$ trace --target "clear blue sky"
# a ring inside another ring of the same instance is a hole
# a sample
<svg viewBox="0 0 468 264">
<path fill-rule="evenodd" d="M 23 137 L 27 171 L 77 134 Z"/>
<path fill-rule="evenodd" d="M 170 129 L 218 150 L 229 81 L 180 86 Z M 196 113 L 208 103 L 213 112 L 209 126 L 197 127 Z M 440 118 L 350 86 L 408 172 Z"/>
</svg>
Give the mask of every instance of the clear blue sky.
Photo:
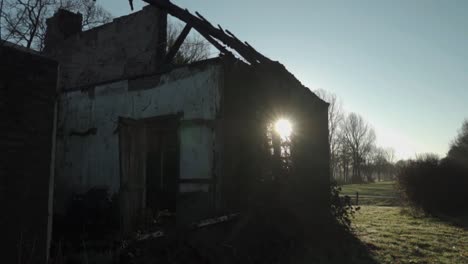
<svg viewBox="0 0 468 264">
<path fill-rule="evenodd" d="M 295 1 L 239 0 L 173 0 L 174 3 L 193 12 L 198 11 L 213 23 L 221 25 L 252 45 L 271 59 L 280 61 L 307 86 L 312 89 L 322 88 L 339 95 L 346 111 L 359 113 L 376 129 L 379 145 L 395 148 L 398 158 L 406 158 L 418 153 L 431 152 L 444 156 L 464 119 L 468 117 L 468 1 L 395 0 L 381 1 L 327 1 L 299 0 Z M 131 13 L 127 0 L 97 0 L 115 16 Z M 142 1 L 134 0 L 137 11 L 142 7 Z"/>
</svg>

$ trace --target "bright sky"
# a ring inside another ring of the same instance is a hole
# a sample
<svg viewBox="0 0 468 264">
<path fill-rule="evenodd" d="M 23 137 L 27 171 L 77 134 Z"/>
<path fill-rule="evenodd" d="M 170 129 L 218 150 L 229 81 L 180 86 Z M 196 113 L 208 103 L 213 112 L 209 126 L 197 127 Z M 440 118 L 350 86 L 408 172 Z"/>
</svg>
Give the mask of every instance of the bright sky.
<svg viewBox="0 0 468 264">
<path fill-rule="evenodd" d="M 378 145 L 395 148 L 397 158 L 407 158 L 419 153 L 431 152 L 444 156 L 464 119 L 468 117 L 468 1 L 462 0 L 439 1 L 423 0 L 316 1 L 310 0 L 282 1 L 264 0 L 171 0 L 176 4 L 193 12 L 198 11 L 215 25 L 220 24 L 241 39 L 247 41 L 269 58 L 280 61 L 307 86 L 312 89 L 322 88 L 338 95 L 343 102 L 345 110 L 361 114 L 377 131 Z M 131 13 L 127 0 L 98 0 L 115 17 Z M 143 1 L 134 0 L 137 11 L 141 8 Z"/>
</svg>

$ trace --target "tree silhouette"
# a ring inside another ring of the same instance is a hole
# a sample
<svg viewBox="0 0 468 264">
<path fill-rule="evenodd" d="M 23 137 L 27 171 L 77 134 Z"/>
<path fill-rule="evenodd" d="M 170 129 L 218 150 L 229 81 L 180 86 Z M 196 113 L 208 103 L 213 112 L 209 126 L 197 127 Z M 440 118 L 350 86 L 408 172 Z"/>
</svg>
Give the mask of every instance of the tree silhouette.
<svg viewBox="0 0 468 264">
<path fill-rule="evenodd" d="M 340 146 L 339 131 L 340 125 L 344 118 L 343 110 L 341 103 L 335 94 L 326 91 L 322 89 L 319 89 L 314 91 L 321 99 L 329 103 L 328 114 L 329 141 L 330 147 L 330 163 L 332 178 L 336 178 L 339 168 L 339 161 L 338 161 L 341 151 Z"/>
<path fill-rule="evenodd" d="M 451 145 L 448 153 L 447 158 L 451 159 L 457 162 L 458 163 L 468 167 L 468 120 L 465 120 L 463 123 L 458 135 Z"/>
<path fill-rule="evenodd" d="M 361 166 L 365 163 L 366 159 L 374 146 L 376 138 L 374 130 L 364 120 L 361 116 L 355 113 L 350 113 L 345 119 L 342 124 L 341 129 L 341 135 L 342 141 L 346 148 L 350 153 L 353 167 L 352 174 L 352 182 L 357 183 L 363 181 L 361 173 Z"/>
</svg>

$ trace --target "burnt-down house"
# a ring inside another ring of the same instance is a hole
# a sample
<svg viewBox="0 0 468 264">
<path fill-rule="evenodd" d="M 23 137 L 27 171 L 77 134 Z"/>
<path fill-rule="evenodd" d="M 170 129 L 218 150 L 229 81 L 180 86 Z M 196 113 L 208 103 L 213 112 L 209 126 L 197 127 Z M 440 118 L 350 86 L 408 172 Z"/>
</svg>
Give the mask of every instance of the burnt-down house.
<svg viewBox="0 0 468 264">
<path fill-rule="evenodd" d="M 313 217 L 324 214 L 328 209 L 329 177 L 329 154 L 327 116 L 328 105 L 302 84 L 279 63 L 267 58 L 226 30 L 213 26 L 200 15 L 195 16 L 167 1 L 148 0 L 149 5 L 140 11 L 87 31 L 81 31 L 81 15 L 61 10 L 48 20 L 45 53 L 59 63 L 59 82 L 60 97 L 58 107 L 54 212 L 58 215 L 67 213 L 74 196 L 98 189 L 106 189 L 119 208 L 120 229 L 125 233 L 133 231 L 158 212 L 165 210 L 174 213 L 176 223 L 186 224 L 212 216 L 241 212 L 269 193 L 274 192 L 275 201 L 299 212 L 305 212 Z M 221 56 L 185 65 L 173 65 L 172 58 L 191 29 L 197 31 L 220 51 Z M 172 47 L 166 48 L 166 30 L 168 13 L 187 24 Z"/>
</svg>

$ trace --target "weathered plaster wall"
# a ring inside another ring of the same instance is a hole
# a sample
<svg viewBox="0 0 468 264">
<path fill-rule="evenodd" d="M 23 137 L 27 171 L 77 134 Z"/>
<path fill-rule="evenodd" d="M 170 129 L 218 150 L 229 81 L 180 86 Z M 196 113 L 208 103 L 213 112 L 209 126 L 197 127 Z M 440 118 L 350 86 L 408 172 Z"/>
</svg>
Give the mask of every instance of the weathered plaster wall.
<svg viewBox="0 0 468 264">
<path fill-rule="evenodd" d="M 126 80 L 98 86 L 86 92 L 74 91 L 63 94 L 60 102 L 59 129 L 57 155 L 63 158 L 57 161 L 57 200 L 65 201 L 66 196 L 74 192 L 83 192 L 94 186 L 108 186 L 113 193 L 118 192 L 120 179 L 119 170 L 118 117 L 125 117 L 139 119 L 171 114 L 183 113 L 180 124 L 179 134 L 180 144 L 180 179 L 208 179 L 212 177 L 213 159 L 214 159 L 213 148 L 216 136 L 210 124 L 217 118 L 220 107 L 220 96 L 219 87 L 221 70 L 219 65 L 211 63 L 206 65 L 186 67 L 175 70 L 170 73 L 144 79 Z M 188 182 L 180 184 L 180 192 L 203 191 L 208 191 L 208 184 Z M 85 136 L 75 135 L 86 131 L 96 131 Z"/>
<path fill-rule="evenodd" d="M 151 6 L 146 6 L 141 11 L 125 16 L 114 19 L 113 22 L 82 32 L 73 35 L 61 41 L 57 38 L 48 37 L 60 33 L 54 32 L 47 32 L 48 36 L 45 49 L 47 55 L 60 62 L 60 77 L 59 88 L 66 90 L 91 85 L 112 80 L 128 78 L 132 76 L 154 73 L 158 62 L 165 53 L 166 15 L 156 8 Z M 77 15 L 61 12 L 62 16 L 57 15 L 48 20 L 48 31 L 58 28 L 51 24 L 56 23 L 63 24 L 66 15 L 70 16 Z"/>
</svg>

